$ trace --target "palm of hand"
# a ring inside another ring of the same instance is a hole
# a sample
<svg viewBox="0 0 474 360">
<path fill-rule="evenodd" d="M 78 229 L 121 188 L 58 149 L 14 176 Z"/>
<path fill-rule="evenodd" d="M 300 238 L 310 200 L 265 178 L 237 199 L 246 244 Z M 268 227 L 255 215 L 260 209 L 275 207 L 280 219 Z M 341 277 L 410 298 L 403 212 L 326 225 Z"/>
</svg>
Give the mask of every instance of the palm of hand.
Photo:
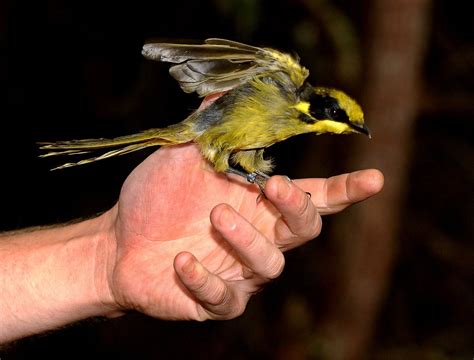
<svg viewBox="0 0 474 360">
<path fill-rule="evenodd" d="M 201 156 L 196 146 L 189 144 L 159 149 L 133 171 L 124 184 L 118 204 L 110 212 L 113 224 L 108 244 L 107 283 L 114 302 L 123 309 L 135 309 L 150 315 L 166 319 L 230 319 L 242 313 L 251 295 L 267 281 L 279 275 L 284 265 L 283 251 L 299 246 L 318 235 L 321 229 L 321 214 L 332 214 L 378 193 L 383 188 L 383 175 L 377 170 L 364 170 L 323 179 L 304 179 L 290 182 L 281 177 L 272 177 L 265 187 L 269 201 L 256 202 L 258 190 L 255 186 L 215 172 Z M 299 186 L 312 193 L 311 200 Z"/>
<path fill-rule="evenodd" d="M 186 145 L 170 148 L 164 148 L 152 155 L 133 171 L 123 186 L 119 202 L 115 231 L 117 246 L 117 257 L 112 279 L 114 295 L 124 308 L 133 308 L 163 318 L 176 318 L 183 319 L 199 317 L 199 305 L 177 278 L 173 265 L 173 260 L 177 254 L 185 250 L 190 252 L 211 272 L 230 282 L 238 282 L 249 296 L 259 288 L 264 279 L 245 275 L 245 267 L 231 247 L 211 225 L 209 215 L 216 205 L 224 202 L 231 205 L 271 241 L 275 239 L 274 226 L 280 216 L 273 206 L 266 201 L 256 202 L 258 191 L 256 186 L 232 179 L 225 175 L 215 173 L 208 163 L 203 159 L 195 146 Z"/>
</svg>

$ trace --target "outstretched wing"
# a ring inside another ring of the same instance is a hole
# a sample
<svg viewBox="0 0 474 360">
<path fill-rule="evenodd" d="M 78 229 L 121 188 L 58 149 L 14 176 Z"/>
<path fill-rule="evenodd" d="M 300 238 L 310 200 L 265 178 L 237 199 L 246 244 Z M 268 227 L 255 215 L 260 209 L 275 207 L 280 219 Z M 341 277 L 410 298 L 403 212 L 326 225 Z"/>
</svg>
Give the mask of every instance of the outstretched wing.
<svg viewBox="0 0 474 360">
<path fill-rule="evenodd" d="M 237 42 L 223 39 L 212 38 L 199 45 L 160 43 L 150 43 L 143 46 L 142 54 L 147 58 L 153 60 L 178 64 L 170 67 L 170 73 L 179 83 L 184 92 L 188 93 L 197 92 L 200 96 L 204 96 L 232 89 L 263 73 L 269 74 L 279 72 L 285 73 L 296 89 L 302 86 L 309 73 L 307 69 L 301 66 L 298 60 L 290 55 L 272 49 L 255 47 Z"/>
</svg>

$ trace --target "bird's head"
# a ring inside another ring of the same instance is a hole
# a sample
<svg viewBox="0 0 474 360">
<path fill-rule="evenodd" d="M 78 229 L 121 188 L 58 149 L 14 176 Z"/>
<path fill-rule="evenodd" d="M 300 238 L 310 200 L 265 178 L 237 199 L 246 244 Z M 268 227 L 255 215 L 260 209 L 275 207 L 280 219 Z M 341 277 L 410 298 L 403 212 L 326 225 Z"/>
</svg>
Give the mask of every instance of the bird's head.
<svg viewBox="0 0 474 360">
<path fill-rule="evenodd" d="M 332 88 L 314 87 L 308 85 L 300 94 L 300 100 L 296 107 L 300 111 L 299 119 L 308 124 L 312 132 L 319 134 L 326 133 L 340 134 L 359 133 L 364 134 L 371 137 L 368 127 L 364 124 L 364 114 L 357 102 L 343 92 Z"/>
</svg>

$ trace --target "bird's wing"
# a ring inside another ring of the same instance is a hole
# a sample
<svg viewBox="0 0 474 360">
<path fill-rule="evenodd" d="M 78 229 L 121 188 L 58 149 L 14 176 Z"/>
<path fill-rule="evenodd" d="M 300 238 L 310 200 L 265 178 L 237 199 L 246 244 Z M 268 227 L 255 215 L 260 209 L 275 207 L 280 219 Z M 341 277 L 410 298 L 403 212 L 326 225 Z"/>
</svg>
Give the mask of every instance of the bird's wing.
<svg viewBox="0 0 474 360">
<path fill-rule="evenodd" d="M 272 49 L 255 47 L 237 42 L 223 39 L 212 38 L 205 40 L 204 44 L 196 45 L 164 43 L 150 43 L 143 46 L 142 54 L 147 58 L 153 60 L 178 64 L 170 67 L 170 73 L 179 83 L 184 92 L 188 93 L 197 92 L 200 96 L 204 96 L 232 89 L 263 73 L 271 74 L 278 72 L 285 74 L 296 89 L 301 87 L 310 72 L 299 64 L 299 60 L 289 55 Z"/>
</svg>

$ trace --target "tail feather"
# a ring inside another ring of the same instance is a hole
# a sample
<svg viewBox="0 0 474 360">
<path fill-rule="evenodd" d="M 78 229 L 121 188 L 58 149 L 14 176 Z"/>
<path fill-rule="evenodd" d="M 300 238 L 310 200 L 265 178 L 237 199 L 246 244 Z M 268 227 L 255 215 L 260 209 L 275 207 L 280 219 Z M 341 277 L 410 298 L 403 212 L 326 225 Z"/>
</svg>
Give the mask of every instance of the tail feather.
<svg viewBox="0 0 474 360">
<path fill-rule="evenodd" d="M 75 151 L 83 149 L 87 151 L 106 148 L 113 147 L 135 143 L 139 143 L 153 139 L 159 139 L 162 131 L 167 129 L 152 129 L 132 135 L 123 136 L 111 139 L 100 138 L 96 139 L 87 139 L 51 142 L 39 142 L 40 148 L 42 150 L 51 150 L 52 152 L 40 156 L 42 157 L 54 155 L 58 155 L 67 154 L 67 152 L 57 152 L 57 150 L 70 150 Z"/>
<path fill-rule="evenodd" d="M 188 124 L 179 123 L 162 129 L 151 129 L 136 134 L 109 139 L 99 138 L 101 139 L 87 139 L 66 141 L 54 142 L 45 142 L 39 143 L 40 149 L 48 151 L 47 153 L 40 155 L 41 158 L 59 155 L 68 155 L 66 156 L 85 154 L 95 151 L 108 148 L 115 148 L 97 156 L 81 160 L 77 162 L 68 162 L 51 170 L 56 170 L 86 164 L 116 156 L 123 155 L 149 147 L 154 146 L 162 146 L 185 143 L 193 140 L 195 135 L 191 130 Z"/>
<path fill-rule="evenodd" d="M 73 155 L 86 154 L 91 152 L 92 151 L 80 150 L 64 150 L 66 151 L 48 152 L 49 153 L 39 155 L 39 157 L 43 158 L 51 156 L 60 155 Z"/>
<path fill-rule="evenodd" d="M 143 149 L 147 147 L 160 145 L 156 142 L 148 142 L 129 145 L 121 148 L 112 150 L 98 156 L 81 160 L 77 162 L 70 162 L 51 169 L 52 171 L 86 164 L 105 159 L 112 157 L 126 154 Z M 88 153 L 86 152 L 78 152 L 76 153 L 68 153 L 68 155 L 73 154 L 77 154 Z M 52 155 L 62 154 L 65 152 L 60 153 L 55 153 Z M 43 156 L 49 156 L 47 154 Z"/>
</svg>

